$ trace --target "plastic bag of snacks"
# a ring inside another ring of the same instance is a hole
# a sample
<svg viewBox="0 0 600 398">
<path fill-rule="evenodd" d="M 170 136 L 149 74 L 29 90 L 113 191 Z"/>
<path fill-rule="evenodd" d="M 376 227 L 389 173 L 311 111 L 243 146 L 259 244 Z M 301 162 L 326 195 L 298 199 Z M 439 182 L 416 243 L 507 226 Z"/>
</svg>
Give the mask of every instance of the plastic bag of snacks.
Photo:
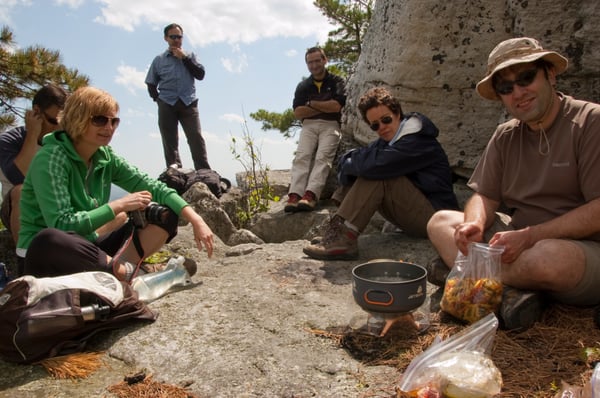
<svg viewBox="0 0 600 398">
<path fill-rule="evenodd" d="M 500 278 L 501 266 L 501 255 L 504 250 L 503 246 L 492 246 L 482 243 L 470 243 L 469 252 L 465 257 L 460 251 L 447 278 L 441 303 L 442 310 L 461 320 L 472 323 L 482 318 L 488 314 L 497 311 L 502 299 L 502 283 Z"/>
<path fill-rule="evenodd" d="M 414 358 L 405 371 L 400 382 L 399 389 L 410 397 L 487 398 L 495 396 L 501 392 L 502 384 L 502 375 L 491 359 L 490 354 L 498 324 L 498 320 L 493 313 L 488 315 L 444 341 L 436 340 L 429 348 Z"/>
</svg>

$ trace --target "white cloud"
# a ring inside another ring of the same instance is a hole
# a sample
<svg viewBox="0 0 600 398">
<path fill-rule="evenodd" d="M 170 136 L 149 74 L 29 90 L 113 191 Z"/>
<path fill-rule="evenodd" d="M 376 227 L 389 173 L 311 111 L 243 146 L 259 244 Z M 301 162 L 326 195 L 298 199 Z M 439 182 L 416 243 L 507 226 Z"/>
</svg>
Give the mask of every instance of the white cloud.
<svg viewBox="0 0 600 398">
<path fill-rule="evenodd" d="M 251 43 L 263 38 L 284 37 L 315 37 L 320 41 L 324 41 L 332 27 L 325 18 L 313 4 L 313 0 L 255 0 L 251 1 L 245 0 L 205 0 L 201 1 L 173 0 L 167 2 L 163 0 L 101 0 L 102 5 L 101 14 L 95 21 L 130 31 L 143 24 L 147 24 L 159 30 L 169 23 L 175 21 L 183 27 L 186 39 L 192 46 L 203 46 L 214 43 Z"/>
<path fill-rule="evenodd" d="M 284 53 L 286 57 L 295 57 L 298 53 L 298 51 L 294 49 L 290 49 Z"/>
<path fill-rule="evenodd" d="M 134 67 L 129 66 L 125 65 L 122 65 L 117 68 L 117 75 L 115 78 L 115 82 L 120 85 L 124 86 L 130 93 L 135 94 L 139 89 L 145 90 L 146 86 L 144 82 L 146 73 L 147 72 L 138 70 Z"/>
<path fill-rule="evenodd" d="M 55 0 L 55 3 L 60 6 L 61 5 L 66 5 L 73 9 L 77 8 L 83 4 L 85 0 Z"/>
<path fill-rule="evenodd" d="M 234 53 L 234 58 L 221 58 L 221 62 L 223 66 L 228 72 L 233 73 L 240 73 L 244 71 L 248 65 L 248 58 L 246 54 L 241 52 L 240 46 L 238 44 L 234 44 L 232 49 L 233 55 Z"/>
<path fill-rule="evenodd" d="M 244 123 L 244 118 L 238 114 L 228 113 L 229 114 L 224 114 L 220 116 L 219 117 L 220 120 L 223 120 L 229 122 L 233 122 L 240 123 L 240 124 Z"/>
<path fill-rule="evenodd" d="M 17 6 L 32 6 L 32 0 L 3 0 L 0 3 L 0 23 L 9 25 L 11 21 L 10 16 L 10 11 Z"/>
</svg>

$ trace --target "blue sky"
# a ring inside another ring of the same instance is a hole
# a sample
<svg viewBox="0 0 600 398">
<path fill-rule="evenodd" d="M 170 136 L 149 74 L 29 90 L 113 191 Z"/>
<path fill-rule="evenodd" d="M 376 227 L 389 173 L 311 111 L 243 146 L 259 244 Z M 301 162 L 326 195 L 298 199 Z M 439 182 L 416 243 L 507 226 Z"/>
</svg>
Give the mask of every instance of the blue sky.
<svg viewBox="0 0 600 398">
<path fill-rule="evenodd" d="M 0 24 L 10 26 L 18 47 L 37 45 L 60 51 L 63 64 L 90 77 L 90 84 L 108 91 L 120 104 L 122 121 L 111 143 L 115 150 L 151 176 L 157 176 L 165 167 L 157 124 L 156 105 L 148 96 L 144 82 L 146 72 L 153 58 L 167 47 L 161 30 L 169 23 L 178 22 L 184 29 L 184 50 L 194 52 L 207 71 L 205 80 L 196 82 L 201 122 L 211 167 L 235 182 L 235 173 L 243 170 L 243 166 L 231 155 L 232 136 L 241 141 L 244 118 L 248 124 L 248 129 L 260 149 L 263 164 L 273 169 L 290 169 L 297 138 L 286 139 L 277 131 L 263 132 L 259 124 L 250 119 L 249 114 L 261 108 L 278 112 L 290 108 L 295 87 L 300 80 L 308 75 L 304 59 L 304 51 L 317 43 L 323 43 L 332 27 L 310 0 L 169 0 L 3 0 L 0 6 Z M 184 167 L 193 167 L 185 137 L 181 131 L 180 144 Z"/>
</svg>

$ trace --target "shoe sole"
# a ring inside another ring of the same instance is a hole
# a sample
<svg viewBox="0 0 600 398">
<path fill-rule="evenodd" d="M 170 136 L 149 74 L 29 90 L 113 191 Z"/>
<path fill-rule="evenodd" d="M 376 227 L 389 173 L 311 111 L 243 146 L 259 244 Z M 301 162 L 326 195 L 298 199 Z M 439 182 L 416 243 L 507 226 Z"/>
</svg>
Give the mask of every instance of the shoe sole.
<svg viewBox="0 0 600 398">
<path fill-rule="evenodd" d="M 355 253 L 332 254 L 321 254 L 312 252 L 307 249 L 303 249 L 304 254 L 314 259 L 320 260 L 331 261 L 339 260 L 344 261 L 357 260 L 359 257 L 358 253 L 354 254 Z"/>
<path fill-rule="evenodd" d="M 307 204 L 298 204 L 297 209 L 297 211 L 310 211 L 314 210 L 316 206 L 311 206 Z"/>
</svg>

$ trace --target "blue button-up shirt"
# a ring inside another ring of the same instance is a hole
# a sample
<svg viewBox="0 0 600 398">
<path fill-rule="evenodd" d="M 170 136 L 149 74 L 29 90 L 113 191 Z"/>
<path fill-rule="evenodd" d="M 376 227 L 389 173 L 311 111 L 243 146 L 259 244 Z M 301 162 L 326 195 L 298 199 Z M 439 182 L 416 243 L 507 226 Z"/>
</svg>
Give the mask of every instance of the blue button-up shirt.
<svg viewBox="0 0 600 398">
<path fill-rule="evenodd" d="M 159 99 L 168 104 L 173 106 L 179 98 L 187 106 L 196 100 L 195 83 L 195 78 L 183 61 L 174 56 L 167 50 L 163 53 L 155 57 L 148 71 L 145 81 L 146 84 L 157 86 L 159 94 Z M 202 78 L 204 73 L 204 67 L 197 62 L 193 53 L 189 53 L 185 62 L 191 62 L 193 69 L 202 69 Z"/>
</svg>

